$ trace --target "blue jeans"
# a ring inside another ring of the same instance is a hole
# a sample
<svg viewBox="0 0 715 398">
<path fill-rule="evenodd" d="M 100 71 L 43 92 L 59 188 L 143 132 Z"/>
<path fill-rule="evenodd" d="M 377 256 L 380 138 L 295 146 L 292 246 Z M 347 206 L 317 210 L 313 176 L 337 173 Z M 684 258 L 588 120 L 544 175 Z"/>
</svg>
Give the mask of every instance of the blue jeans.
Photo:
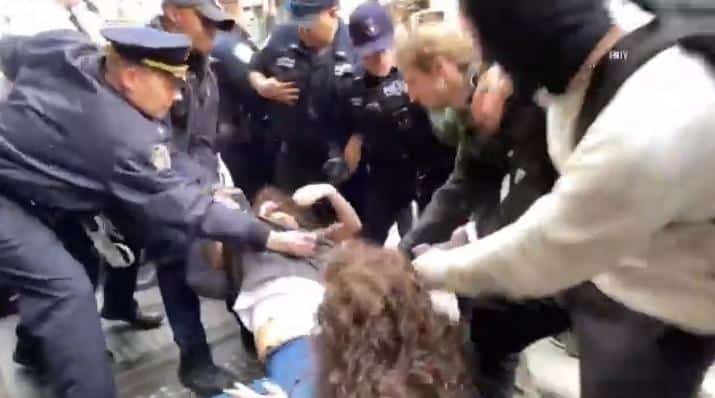
<svg viewBox="0 0 715 398">
<path fill-rule="evenodd" d="M 289 398 L 314 398 L 316 394 L 317 382 L 319 370 L 317 364 L 317 359 L 312 346 L 312 341 L 310 337 L 302 337 L 286 343 L 268 357 L 266 364 L 266 379 L 256 380 L 251 387 L 258 393 L 266 393 L 262 386 L 262 382 L 269 381 L 279 386 L 287 393 Z M 214 398 L 229 398 L 226 394 Z"/>
</svg>

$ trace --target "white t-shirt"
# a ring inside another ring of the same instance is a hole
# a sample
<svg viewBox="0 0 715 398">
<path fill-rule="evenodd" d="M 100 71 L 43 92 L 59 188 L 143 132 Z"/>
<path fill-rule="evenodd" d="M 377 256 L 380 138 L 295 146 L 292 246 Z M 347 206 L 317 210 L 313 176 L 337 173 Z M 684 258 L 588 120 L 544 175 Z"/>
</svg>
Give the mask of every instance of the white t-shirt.
<svg viewBox="0 0 715 398">
<path fill-rule="evenodd" d="M 249 291 L 241 291 L 234 305 L 234 309 L 247 329 L 253 332 L 259 329 L 270 320 L 279 325 L 284 336 L 297 337 L 308 335 L 313 332 L 317 324 L 317 311 L 323 300 L 325 289 L 320 283 L 310 279 L 298 277 L 285 277 L 273 280 Z"/>
</svg>

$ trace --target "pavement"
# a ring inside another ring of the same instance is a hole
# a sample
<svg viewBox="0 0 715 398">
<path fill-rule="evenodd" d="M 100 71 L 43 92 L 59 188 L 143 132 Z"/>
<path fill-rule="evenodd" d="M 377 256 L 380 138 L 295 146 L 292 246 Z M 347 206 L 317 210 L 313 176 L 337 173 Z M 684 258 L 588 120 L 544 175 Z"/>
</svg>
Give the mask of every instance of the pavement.
<svg viewBox="0 0 715 398">
<path fill-rule="evenodd" d="M 103 321 L 108 347 L 115 356 L 116 381 L 120 398 L 198 398 L 193 393 L 182 387 L 178 380 L 177 374 L 179 355 L 170 329 L 166 321 L 161 328 L 149 331 L 135 331 L 121 323 Z M 208 339 L 213 351 L 215 362 L 231 370 L 239 376 L 239 381 L 248 382 L 262 376 L 261 366 L 253 356 L 245 351 L 240 340 L 238 326 L 235 319 L 227 312 L 223 302 L 202 299 L 202 316 Z M 16 340 L 14 329 L 17 322 L 17 316 L 0 319 L 0 343 L 3 348 L 0 352 L 0 398 L 54 398 L 42 381 L 14 364 L 12 356 Z M 155 287 L 139 293 L 135 296 L 143 309 L 163 311 L 163 305 L 157 287 Z"/>
<path fill-rule="evenodd" d="M 544 339 L 535 343 L 526 350 L 523 356 L 523 364 L 531 379 L 528 384 L 536 387 L 539 397 L 548 398 L 579 398 L 579 363 L 578 359 L 568 356 L 563 349 L 559 348 L 548 339 Z M 698 398 L 715 398 L 715 366 L 713 366 L 708 373 L 702 386 L 702 390 Z"/>
</svg>

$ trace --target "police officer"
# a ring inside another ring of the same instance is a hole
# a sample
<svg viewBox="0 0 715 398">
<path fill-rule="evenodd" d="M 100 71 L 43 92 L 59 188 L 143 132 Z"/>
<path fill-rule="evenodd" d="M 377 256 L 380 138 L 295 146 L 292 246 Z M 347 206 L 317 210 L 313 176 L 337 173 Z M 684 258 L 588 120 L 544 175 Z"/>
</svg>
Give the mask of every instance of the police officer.
<svg viewBox="0 0 715 398">
<path fill-rule="evenodd" d="M 151 22 L 152 27 L 162 30 L 183 33 L 191 39 L 192 48 L 187 62 L 189 66 L 179 100 L 172 106 L 168 122 L 172 125 L 171 154 L 174 169 L 183 176 L 195 179 L 198 183 L 213 186 L 223 186 L 231 178 L 222 176 L 219 172 L 221 162 L 217 153 L 219 98 L 217 79 L 211 67 L 210 53 L 212 52 L 217 31 L 228 31 L 234 27 L 234 20 L 213 0 L 165 0 L 162 5 L 163 13 Z M 200 303 L 197 295 L 188 285 L 186 279 L 187 261 L 201 261 L 188 247 L 200 244 L 184 234 L 169 233 L 157 239 L 140 234 L 130 237 L 133 247 L 144 247 L 147 258 L 158 264 L 157 274 L 160 290 L 174 337 L 180 351 L 179 379 L 183 385 L 202 395 L 216 395 L 232 383 L 236 375 L 214 364 L 200 316 Z M 132 312 L 124 303 L 130 302 L 125 296 L 132 293 L 136 285 L 136 267 L 120 269 L 112 269 L 105 284 L 105 290 L 110 292 L 102 312 L 103 316 Z M 119 226 L 120 230 L 133 230 L 134 220 Z"/>
<path fill-rule="evenodd" d="M 277 142 L 268 139 L 266 132 L 265 102 L 251 87 L 248 77 L 251 59 L 258 50 L 248 33 L 238 22 L 240 13 L 240 0 L 222 0 L 222 4 L 227 12 L 236 20 L 236 24 L 232 30 L 227 32 L 219 32 L 212 55 L 217 61 L 214 65 L 219 84 L 220 99 L 219 122 L 219 151 L 235 182 L 239 184 L 247 198 L 252 199 L 261 187 L 272 182 L 274 154 L 277 150 Z"/>
<path fill-rule="evenodd" d="M 334 182 L 342 180 L 347 176 L 347 168 L 342 161 L 342 149 L 347 137 L 343 124 L 336 116 L 336 87 L 348 84 L 354 77 L 354 66 L 357 60 L 351 45 L 346 26 L 340 19 L 336 0 L 293 0 L 288 4 L 293 22 L 276 28 L 265 48 L 258 53 L 252 63 L 251 84 L 258 94 L 270 101 L 268 112 L 271 132 L 280 140 L 281 144 L 276 163 L 275 184 L 284 191 L 291 192 L 307 183 L 330 180 Z"/>
<path fill-rule="evenodd" d="M 67 31 L 46 33 L 30 38 L 7 37 L 0 42 L 0 60 L 8 77 L 16 83 L 6 103 L 0 104 L 0 196 L 0 240 L 5 243 L 0 247 L 0 283 L 19 291 L 20 318 L 38 341 L 51 383 L 61 397 L 116 397 L 112 374 L 105 357 L 105 347 L 92 287 L 79 262 L 69 254 L 48 224 L 56 214 L 96 214 L 109 209 L 123 212 L 140 222 L 145 231 L 158 234 L 168 228 L 233 244 L 247 244 L 301 255 L 311 253 L 314 245 L 311 237 L 300 233 L 275 234 L 268 231 L 249 213 L 241 211 L 214 197 L 212 187 L 180 176 L 171 168 L 172 160 L 168 149 L 170 130 L 158 120 L 167 114 L 177 94 L 177 81 L 184 79 L 189 43 L 184 36 L 143 28 L 119 28 L 104 30 L 104 36 L 113 44 L 105 56 L 81 34 Z"/>
<path fill-rule="evenodd" d="M 386 240 L 390 226 L 395 222 L 399 212 L 408 207 L 417 196 L 419 182 L 430 182 L 432 186 L 421 186 L 421 191 L 430 190 L 422 197 L 430 197 L 432 191 L 446 180 L 453 161 L 453 151 L 439 143 L 433 133 L 428 114 L 423 108 L 410 102 L 405 83 L 396 67 L 393 53 L 394 29 L 390 16 L 384 7 L 376 3 L 367 3 L 357 7 L 350 17 L 349 32 L 353 43 L 362 60 L 365 72 L 354 80 L 352 84 L 341 97 L 349 116 L 351 132 L 356 134 L 363 147 L 362 160 L 367 170 L 365 185 L 362 216 L 365 237 L 381 244 Z M 351 168 L 355 169 L 355 160 L 350 160 Z"/>
</svg>

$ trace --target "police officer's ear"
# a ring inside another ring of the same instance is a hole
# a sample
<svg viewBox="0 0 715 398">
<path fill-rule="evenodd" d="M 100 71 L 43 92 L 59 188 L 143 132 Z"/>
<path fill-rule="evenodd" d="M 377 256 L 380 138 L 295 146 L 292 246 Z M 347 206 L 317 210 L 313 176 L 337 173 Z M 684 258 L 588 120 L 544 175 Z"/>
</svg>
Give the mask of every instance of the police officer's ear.
<svg viewBox="0 0 715 398">
<path fill-rule="evenodd" d="M 107 55 L 106 62 L 107 78 L 116 89 L 123 93 L 133 90 L 138 83 L 139 79 L 137 68 L 121 58 L 117 53 L 109 51 Z"/>
<path fill-rule="evenodd" d="M 126 66 L 121 69 L 120 75 L 121 85 L 126 91 L 133 92 L 137 91 L 137 88 L 144 85 L 140 72 L 140 70 L 138 67 L 130 66 Z"/>
</svg>

